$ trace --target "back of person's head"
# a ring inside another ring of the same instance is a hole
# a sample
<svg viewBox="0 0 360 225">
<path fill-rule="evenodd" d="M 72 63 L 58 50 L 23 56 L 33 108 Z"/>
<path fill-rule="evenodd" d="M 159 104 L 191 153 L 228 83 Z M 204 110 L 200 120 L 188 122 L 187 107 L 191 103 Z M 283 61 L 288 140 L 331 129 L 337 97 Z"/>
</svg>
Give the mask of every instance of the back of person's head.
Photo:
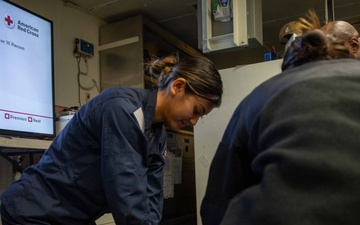
<svg viewBox="0 0 360 225">
<path fill-rule="evenodd" d="M 333 21 L 326 24 L 321 28 L 324 33 L 328 35 L 332 35 L 337 39 L 343 41 L 347 47 L 348 47 L 351 54 L 353 54 L 354 58 L 356 58 L 360 59 L 360 40 L 358 31 L 349 23 L 345 21 Z"/>
<path fill-rule="evenodd" d="M 166 90 L 171 86 L 172 82 L 178 78 L 186 78 L 187 84 L 185 89 L 186 93 L 192 94 L 208 100 L 213 103 L 215 107 L 219 107 L 221 103 L 222 99 L 223 87 L 220 75 L 216 67 L 208 58 L 200 56 L 194 57 L 187 57 L 179 59 L 177 56 L 168 56 L 163 58 L 153 60 L 147 64 L 148 71 L 152 77 L 156 77 L 158 80 L 158 88 L 161 90 Z"/>
<path fill-rule="evenodd" d="M 346 41 L 348 41 L 353 37 L 359 38 L 359 34 L 355 28 L 349 23 L 345 21 L 333 21 L 324 25 L 321 29 L 325 34 L 330 34 L 341 40 Z"/>
<path fill-rule="evenodd" d="M 326 34 L 320 29 L 321 27 L 319 19 L 315 12 L 310 9 L 307 15 L 308 19 L 300 18 L 296 29 L 299 35 L 291 44 L 286 51 L 284 57 L 282 67 L 283 71 L 294 67 L 299 66 L 312 61 L 325 60 L 335 59 L 342 58 L 351 58 L 352 56 L 350 53 L 343 40 L 339 39 L 332 35 Z"/>
<path fill-rule="evenodd" d="M 301 36 L 292 42 L 290 46 L 287 50 L 284 57 L 282 67 L 283 71 L 294 67 L 299 66 L 312 61 L 325 60 L 335 59 L 342 58 L 349 58 L 350 54 L 348 50 L 344 45 L 343 42 L 339 42 L 331 37 L 327 37 L 321 30 L 316 29 L 316 30 L 307 31 Z"/>
</svg>

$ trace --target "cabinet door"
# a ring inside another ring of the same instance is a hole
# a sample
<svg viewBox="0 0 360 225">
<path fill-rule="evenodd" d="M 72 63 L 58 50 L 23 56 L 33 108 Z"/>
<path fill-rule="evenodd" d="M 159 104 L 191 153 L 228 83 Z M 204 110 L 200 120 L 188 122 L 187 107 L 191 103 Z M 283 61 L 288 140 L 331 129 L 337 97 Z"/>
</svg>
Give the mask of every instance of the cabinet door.
<svg viewBox="0 0 360 225">
<path fill-rule="evenodd" d="M 144 88 L 143 49 L 143 40 L 142 35 L 143 25 L 141 16 L 138 16 L 126 19 L 100 27 L 100 44 L 99 48 L 100 54 L 100 67 L 101 89 L 102 90 L 112 86 L 123 86 L 140 88 Z"/>
<path fill-rule="evenodd" d="M 101 81 L 101 89 L 104 90 L 109 87 L 114 86 L 123 86 L 139 88 L 144 88 L 144 70 L 142 65 L 143 61 L 143 56 L 142 43 L 138 42 L 133 43 L 120 46 L 101 51 L 100 54 Z"/>
</svg>

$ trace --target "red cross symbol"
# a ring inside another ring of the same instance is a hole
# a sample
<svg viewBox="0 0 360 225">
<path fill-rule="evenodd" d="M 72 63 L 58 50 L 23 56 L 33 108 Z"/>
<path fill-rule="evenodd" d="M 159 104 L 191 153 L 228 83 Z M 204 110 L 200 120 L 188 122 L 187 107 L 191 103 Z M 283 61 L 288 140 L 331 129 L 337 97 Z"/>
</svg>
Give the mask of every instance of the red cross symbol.
<svg viewBox="0 0 360 225">
<path fill-rule="evenodd" d="M 5 21 L 6 21 L 8 26 L 11 26 L 12 22 L 13 24 L 13 19 L 12 21 L 9 15 L 6 17 L 5 16 Z"/>
</svg>

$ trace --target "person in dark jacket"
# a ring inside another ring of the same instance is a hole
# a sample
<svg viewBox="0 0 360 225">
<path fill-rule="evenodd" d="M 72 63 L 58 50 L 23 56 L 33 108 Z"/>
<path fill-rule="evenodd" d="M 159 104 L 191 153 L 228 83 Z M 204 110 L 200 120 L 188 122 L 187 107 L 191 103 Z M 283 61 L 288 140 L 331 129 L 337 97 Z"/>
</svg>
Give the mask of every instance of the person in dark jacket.
<svg viewBox="0 0 360 225">
<path fill-rule="evenodd" d="M 327 35 L 320 30 L 311 30 L 294 40 L 284 56 L 283 72 L 259 85 L 239 104 L 228 124 L 211 164 L 205 196 L 201 205 L 201 216 L 203 225 L 302 225 L 306 224 L 317 225 L 358 225 L 360 220 L 358 209 L 360 205 L 360 91 L 360 62 L 354 59 L 344 42 L 338 40 L 333 36 Z"/>
<path fill-rule="evenodd" d="M 10 185 L 1 196 L 1 213 L 3 225 L 17 224 L 76 225 L 94 224 L 94 221 L 105 213 L 111 212 L 117 225 L 135 224 L 148 225 L 159 225 L 162 216 L 163 198 L 163 173 L 166 144 L 166 133 L 164 125 L 173 130 L 189 125 L 194 126 L 200 117 L 207 114 L 215 107 L 220 106 L 222 94 L 222 82 L 218 71 L 212 62 L 204 57 L 177 58 L 170 56 L 149 63 L 149 74 L 159 77 L 159 86 L 156 90 L 136 89 L 121 87 L 113 87 L 104 91 L 80 108 L 69 122 L 53 141 L 38 163 L 26 169 L 19 180 Z"/>
</svg>

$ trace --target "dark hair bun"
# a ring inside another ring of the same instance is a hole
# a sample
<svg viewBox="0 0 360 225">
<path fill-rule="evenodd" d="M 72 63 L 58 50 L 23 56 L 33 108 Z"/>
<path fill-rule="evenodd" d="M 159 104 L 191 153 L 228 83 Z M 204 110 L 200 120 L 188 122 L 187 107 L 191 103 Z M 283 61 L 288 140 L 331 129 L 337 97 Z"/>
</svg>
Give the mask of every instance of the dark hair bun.
<svg viewBox="0 0 360 225">
<path fill-rule="evenodd" d="M 322 31 L 318 30 L 313 30 L 305 33 L 302 37 L 300 41 L 300 47 L 303 51 L 304 53 L 304 57 L 310 57 L 311 61 L 319 59 L 328 55 L 327 42 L 326 36 L 325 35 Z"/>
<path fill-rule="evenodd" d="M 327 39 L 325 35 L 322 31 L 318 30 L 312 30 L 305 33 L 301 36 L 296 38 L 291 44 L 287 50 L 285 54 L 284 59 L 282 66 L 282 70 L 284 70 L 298 66 L 303 64 L 307 62 L 319 60 L 330 59 L 328 50 Z"/>
</svg>

